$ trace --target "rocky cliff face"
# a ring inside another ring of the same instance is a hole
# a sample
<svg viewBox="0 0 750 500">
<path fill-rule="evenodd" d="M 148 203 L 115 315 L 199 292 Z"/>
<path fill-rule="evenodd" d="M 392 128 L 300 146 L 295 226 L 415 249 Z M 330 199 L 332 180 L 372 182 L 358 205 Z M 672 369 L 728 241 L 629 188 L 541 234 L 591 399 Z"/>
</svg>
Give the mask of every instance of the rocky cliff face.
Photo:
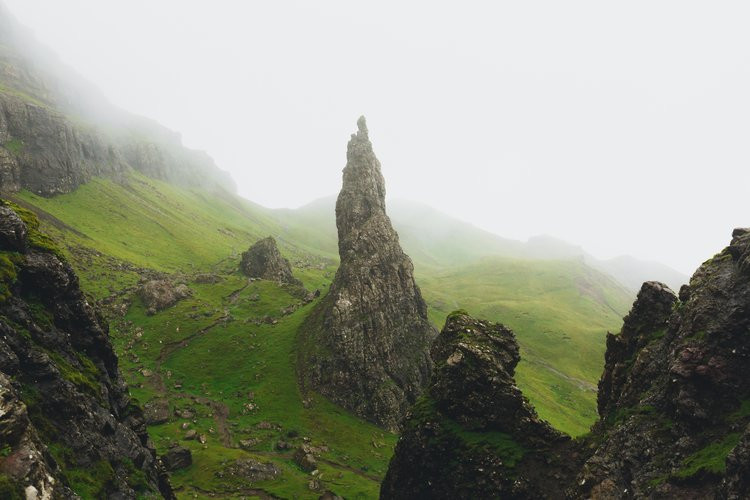
<svg viewBox="0 0 750 500">
<path fill-rule="evenodd" d="M 240 270 L 246 275 L 250 277 L 259 278 L 294 285 L 302 286 L 302 282 L 293 276 L 291 266 L 288 260 L 283 257 L 279 251 L 275 239 L 270 236 L 256 242 L 245 252 L 243 252 L 240 265 Z"/>
<path fill-rule="evenodd" d="M 76 276 L 48 239 L 38 232 L 38 222 L 31 213 L 3 202 L 0 206 L 0 498 L 72 498 L 75 493 L 83 497 L 130 498 L 151 494 L 173 498 L 170 486 L 150 444 L 141 410 L 129 397 L 127 388 L 118 370 L 118 363 L 108 337 L 106 324 L 81 294 Z"/>
<path fill-rule="evenodd" d="M 182 146 L 179 135 L 145 119 L 132 116 L 112 106 L 98 91 L 67 68 L 47 49 L 36 42 L 31 34 L 17 24 L 4 8 L 0 5 L 0 190 L 14 192 L 25 189 L 44 196 L 70 192 L 94 176 L 105 176 L 118 179 L 131 168 L 151 177 L 182 185 L 200 187 L 218 187 L 234 192 L 235 186 L 228 174 L 218 169 L 211 158 L 204 153 L 190 150 Z"/>
<path fill-rule="evenodd" d="M 517 391 L 510 378 L 496 375 L 486 367 L 506 365 L 514 350 L 500 343 L 479 343 L 475 331 L 488 331 L 471 324 L 464 332 L 464 339 L 448 344 L 458 319 L 450 318 L 438 344 L 450 347 L 433 351 L 437 365 L 429 393 L 433 406 L 416 406 L 408 420 L 407 429 L 397 447 L 382 492 L 383 498 L 400 498 L 409 493 L 420 494 L 419 485 L 439 485 L 438 498 L 443 490 L 460 497 L 464 491 L 486 497 L 493 492 L 512 498 L 749 498 L 750 445 L 750 345 L 750 230 L 737 229 L 728 248 L 701 266 L 678 296 L 662 283 L 645 282 L 618 335 L 608 334 L 604 372 L 599 385 L 598 403 L 600 418 L 589 436 L 564 444 L 553 434 L 537 433 L 527 413 L 506 414 L 492 427 L 522 445 L 523 435 L 539 436 L 534 445 L 523 446 L 537 457 L 536 475 L 555 480 L 530 480 L 535 489 L 509 489 L 503 480 L 514 478 L 513 488 L 531 475 L 522 458 L 509 465 L 507 450 L 482 449 L 485 455 L 504 462 L 505 470 L 486 466 L 487 459 L 474 469 L 459 466 L 480 456 L 465 445 L 472 440 L 455 438 L 444 446 L 444 428 L 464 423 L 484 422 L 483 416 L 497 415 L 497 406 L 512 408 L 507 396 Z M 477 387 L 476 367 L 481 367 L 486 386 L 499 383 L 499 390 Z M 459 490 L 457 485 L 492 485 L 488 490 Z M 470 362 L 464 370 L 449 370 L 448 365 Z M 452 408 L 465 408 L 477 416 L 468 417 Z M 454 434 L 469 436 L 465 423 Z M 469 345 L 479 354 L 467 359 Z M 418 460 L 429 467 L 410 465 L 409 460 Z M 468 388 L 463 394 L 448 387 Z"/>
<path fill-rule="evenodd" d="M 327 296 L 310 316 L 301 330 L 300 366 L 304 387 L 315 389 L 333 401 L 367 419 L 389 429 L 396 429 L 407 408 L 414 403 L 428 381 L 431 365 L 428 350 L 435 333 L 427 318 L 427 308 L 414 279 L 412 262 L 404 253 L 385 211 L 385 186 L 379 163 L 373 152 L 365 121 L 363 116 L 358 122 L 358 131 L 349 141 L 347 153 L 347 164 L 343 172 L 343 185 L 336 204 L 336 215 L 341 263 Z"/>
</svg>

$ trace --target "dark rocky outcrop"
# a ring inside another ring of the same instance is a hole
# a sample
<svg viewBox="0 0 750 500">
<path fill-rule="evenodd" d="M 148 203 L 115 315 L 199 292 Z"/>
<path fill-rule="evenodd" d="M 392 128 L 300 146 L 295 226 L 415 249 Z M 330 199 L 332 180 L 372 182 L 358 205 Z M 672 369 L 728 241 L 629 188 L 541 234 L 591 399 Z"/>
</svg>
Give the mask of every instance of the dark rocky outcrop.
<svg viewBox="0 0 750 500">
<path fill-rule="evenodd" d="M 540 419 L 515 384 L 514 371 L 520 359 L 518 346 L 513 332 L 504 326 L 474 319 L 460 310 L 449 317 L 431 352 L 435 366 L 429 387 L 425 394 L 409 412 L 381 491 L 382 498 L 545 498 L 545 491 L 564 477 L 572 477 L 575 460 L 570 459 L 571 440 Z"/>
<path fill-rule="evenodd" d="M 336 204 L 336 218 L 341 262 L 328 294 L 317 306 L 301 329 L 300 367 L 303 384 L 318 391 L 336 403 L 377 424 L 395 430 L 409 406 L 414 403 L 428 381 L 430 370 L 429 345 L 436 333 L 427 318 L 427 308 L 414 279 L 412 262 L 400 247 L 398 238 L 385 211 L 385 186 L 379 163 L 373 152 L 365 121 L 363 116 L 358 122 L 358 131 L 349 141 L 341 191 Z"/>
<path fill-rule="evenodd" d="M 586 499 L 637 498 L 738 499 L 750 497 L 750 377 L 750 240 L 750 230 L 735 229 L 730 246 L 702 265 L 678 295 L 659 282 L 644 283 L 619 335 L 608 334 L 604 373 L 599 383 L 598 406 L 600 418 L 588 436 L 567 443 L 530 418 L 510 375 L 492 367 L 514 366 L 518 354 L 508 342 L 486 341 L 487 331 L 502 339 L 502 330 L 460 315 L 450 317 L 433 351 L 436 367 L 427 397 L 412 409 L 383 486 L 382 498 L 431 497 L 574 498 Z M 466 445 L 481 439 L 470 432 L 477 427 L 484 431 L 490 422 L 496 431 L 512 437 L 526 452 L 509 471 L 506 449 L 472 449 Z M 531 457 L 536 457 L 536 468 L 526 466 Z M 491 464 L 504 458 L 505 468 Z M 523 443 L 530 436 L 537 436 L 533 443 Z M 459 320 L 469 327 L 461 332 Z"/>
<path fill-rule="evenodd" d="M 247 251 L 243 252 L 240 265 L 240 270 L 246 275 L 250 277 L 264 279 L 293 285 L 302 286 L 302 282 L 293 276 L 291 266 L 288 260 L 282 257 L 274 238 L 270 236 L 254 243 Z"/>
<path fill-rule="evenodd" d="M 0 208 L 0 280 L 3 291 L 0 297 L 0 451 L 0 482 L 5 490 L 0 495 L 24 492 L 26 498 L 71 498 L 74 492 L 110 498 L 131 498 L 150 493 L 172 498 L 171 488 L 149 442 L 142 411 L 129 397 L 127 388 L 118 370 L 118 362 L 109 339 L 107 326 L 79 289 L 77 277 L 50 241 L 38 231 L 38 222 L 31 213 L 3 202 Z"/>
</svg>

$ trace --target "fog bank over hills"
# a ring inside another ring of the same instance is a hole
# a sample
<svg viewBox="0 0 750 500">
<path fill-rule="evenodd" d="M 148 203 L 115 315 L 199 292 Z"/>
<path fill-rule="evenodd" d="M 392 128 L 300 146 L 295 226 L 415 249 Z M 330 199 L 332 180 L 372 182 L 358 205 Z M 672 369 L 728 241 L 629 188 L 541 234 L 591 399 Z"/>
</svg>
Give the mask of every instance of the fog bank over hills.
<svg viewBox="0 0 750 500">
<path fill-rule="evenodd" d="M 237 181 L 239 194 L 269 207 L 294 207 L 327 194 L 339 182 L 344 160 L 342 152 L 353 119 L 366 114 L 391 195 L 420 201 L 498 234 L 522 240 L 536 234 L 548 234 L 581 244 L 594 255 L 609 258 L 623 253 L 666 263 L 688 274 L 723 245 L 728 229 L 747 225 L 745 188 L 750 180 L 750 153 L 744 143 L 750 132 L 750 95 L 748 4 L 736 1 L 712 8 L 701 2 L 603 2 L 475 3 L 470 8 L 447 2 L 380 2 L 376 4 L 290 1 L 266 3 L 133 0 L 129 2 L 6 0 L 8 8 L 60 57 L 120 107 L 151 118 L 183 134 L 187 146 L 206 151 Z"/>
<path fill-rule="evenodd" d="M 480 258 L 495 256 L 523 259 L 564 260 L 578 260 L 613 277 L 632 292 L 638 291 L 643 282 L 652 280 L 663 281 L 675 290 L 688 281 L 688 277 L 662 263 L 645 261 L 625 255 L 606 260 L 598 259 L 586 252 L 583 248 L 553 237 L 541 235 L 530 238 L 525 242 L 501 237 L 443 213 L 425 204 L 398 198 L 391 198 L 387 200 L 390 217 L 405 249 L 418 266 L 434 267 L 463 265 Z M 304 221 L 304 230 L 316 233 L 323 247 L 333 254 L 336 250 L 336 233 L 334 212 L 335 196 L 320 199 L 294 210 L 283 209 L 275 211 L 282 219 Z M 303 229 L 287 227 L 292 235 Z"/>
</svg>

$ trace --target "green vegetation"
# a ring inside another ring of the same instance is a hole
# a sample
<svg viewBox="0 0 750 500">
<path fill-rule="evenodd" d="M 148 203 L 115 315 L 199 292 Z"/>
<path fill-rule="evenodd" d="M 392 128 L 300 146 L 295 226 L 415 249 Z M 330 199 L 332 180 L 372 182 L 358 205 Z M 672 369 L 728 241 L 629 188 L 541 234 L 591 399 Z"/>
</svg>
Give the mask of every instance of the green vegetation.
<svg viewBox="0 0 750 500">
<path fill-rule="evenodd" d="M 0 473 L 0 498 L 8 500 L 24 500 L 25 495 L 21 484 L 15 482 L 5 474 Z"/>
<path fill-rule="evenodd" d="M 24 147 L 24 142 L 19 139 L 12 139 L 6 142 L 3 146 L 9 152 L 14 155 L 18 155 L 23 151 Z"/>
<path fill-rule="evenodd" d="M 430 440 L 435 444 L 451 450 L 461 449 L 468 453 L 483 452 L 490 453 L 501 459 L 505 467 L 512 468 L 522 459 L 526 452 L 525 448 L 506 433 L 495 431 L 468 429 L 440 413 L 432 399 L 428 396 L 422 396 L 412 409 L 412 418 L 409 423 L 410 427 L 422 427 L 425 423 L 430 422 Z"/>
<path fill-rule="evenodd" d="M 726 459 L 731 450 L 736 446 L 739 441 L 741 433 L 731 433 L 720 440 L 710 444 L 693 454 L 684 459 L 681 469 L 674 474 L 675 477 L 684 479 L 695 476 L 699 473 L 707 473 L 719 475 L 723 474 L 726 469 Z"/>
<path fill-rule="evenodd" d="M 606 331 L 619 331 L 621 319 L 632 302 L 629 293 L 608 277 L 578 262 L 570 261 L 530 261 L 499 258 L 487 258 L 469 266 L 437 272 L 417 266 L 417 276 L 425 298 L 430 306 L 430 316 L 435 323 L 441 325 L 444 317 L 457 308 L 463 308 L 473 316 L 503 323 L 514 331 L 521 347 L 521 359 L 515 375 L 520 387 L 535 406 L 540 416 L 558 428 L 574 436 L 585 433 L 596 418 L 596 386 L 602 370 Z"/>
</svg>

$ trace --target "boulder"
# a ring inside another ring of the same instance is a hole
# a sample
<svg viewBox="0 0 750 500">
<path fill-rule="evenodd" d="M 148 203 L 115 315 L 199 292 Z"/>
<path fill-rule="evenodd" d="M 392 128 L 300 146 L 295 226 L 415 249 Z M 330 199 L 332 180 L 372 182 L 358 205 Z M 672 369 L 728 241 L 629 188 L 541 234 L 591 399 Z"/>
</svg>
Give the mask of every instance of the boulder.
<svg viewBox="0 0 750 500">
<path fill-rule="evenodd" d="M 240 265 L 240 270 L 246 275 L 251 278 L 256 278 L 274 281 L 281 283 L 302 286 L 302 282 L 294 278 L 289 261 L 283 257 L 279 251 L 277 244 L 274 238 L 270 236 L 253 244 L 247 251 L 243 253 Z"/>
<path fill-rule="evenodd" d="M 168 280 L 151 280 L 142 285 L 139 289 L 138 293 L 144 304 L 147 309 L 147 314 L 152 315 L 159 311 L 163 310 L 192 295 L 192 291 L 184 284 L 175 284 Z"/>
<path fill-rule="evenodd" d="M 190 449 L 180 446 L 175 446 L 169 450 L 166 454 L 161 457 L 165 467 L 168 471 L 174 471 L 186 468 L 192 465 L 192 455 Z"/>
</svg>

